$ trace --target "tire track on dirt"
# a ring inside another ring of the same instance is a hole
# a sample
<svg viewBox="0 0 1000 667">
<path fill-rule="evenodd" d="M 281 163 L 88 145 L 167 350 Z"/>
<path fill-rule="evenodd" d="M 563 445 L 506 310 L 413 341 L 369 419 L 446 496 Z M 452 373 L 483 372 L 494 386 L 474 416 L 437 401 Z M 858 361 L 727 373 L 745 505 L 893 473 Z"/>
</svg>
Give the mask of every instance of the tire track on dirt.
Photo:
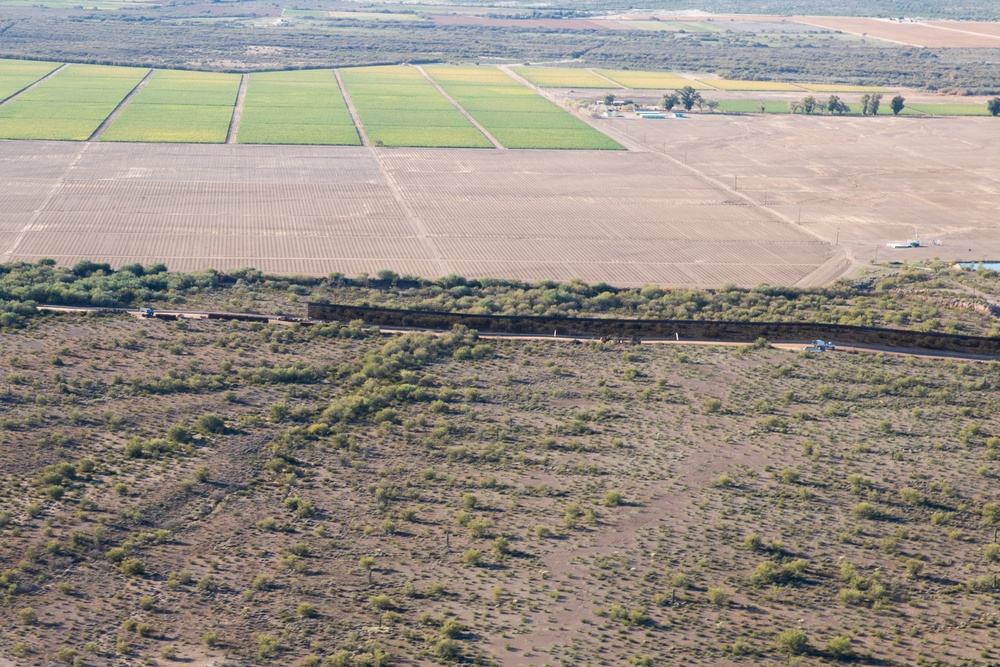
<svg viewBox="0 0 1000 667">
<path fill-rule="evenodd" d="M 248 83 L 249 74 L 242 74 L 238 93 L 225 144 L 233 144 L 237 143 L 237 135 L 242 115 Z"/>
<path fill-rule="evenodd" d="M 362 146 L 366 147 L 370 147 L 371 145 L 354 104 L 340 73 L 339 69 L 334 69 L 333 72 L 348 110 L 360 139 Z"/>
</svg>

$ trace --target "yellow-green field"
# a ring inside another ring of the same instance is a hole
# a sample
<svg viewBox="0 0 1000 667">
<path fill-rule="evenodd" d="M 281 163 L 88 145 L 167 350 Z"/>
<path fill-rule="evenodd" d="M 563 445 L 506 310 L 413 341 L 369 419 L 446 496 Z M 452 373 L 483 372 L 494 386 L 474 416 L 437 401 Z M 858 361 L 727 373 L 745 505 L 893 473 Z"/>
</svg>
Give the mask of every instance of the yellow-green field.
<svg viewBox="0 0 1000 667">
<path fill-rule="evenodd" d="M 672 90 L 689 86 L 703 91 L 711 88 L 700 82 L 689 79 L 673 73 L 665 72 L 646 72 L 626 70 L 595 70 L 600 74 L 618 83 L 627 88 L 636 89 L 657 89 Z"/>
<path fill-rule="evenodd" d="M 749 91 L 772 92 L 800 92 L 805 89 L 795 84 L 771 81 L 753 81 L 718 79 L 706 79 L 705 83 L 717 89 L 728 91 Z"/>
<path fill-rule="evenodd" d="M 425 68 L 437 82 L 490 133 L 503 145 L 508 148 L 613 150 L 622 148 L 619 144 L 495 68 L 479 67 L 434 66 Z"/>
<path fill-rule="evenodd" d="M 537 86 L 555 88 L 615 88 L 614 84 L 590 71 L 585 69 L 567 68 L 532 67 L 518 67 L 514 69 L 518 74 Z"/>
<path fill-rule="evenodd" d="M 420 147 L 492 147 L 490 141 L 428 81 L 416 68 L 407 66 L 384 66 L 346 69 L 340 72 L 370 142 L 376 145 Z"/>
<path fill-rule="evenodd" d="M 146 85 L 139 91 L 101 137 L 102 141 L 213 143 L 225 143 L 240 84 L 240 75 L 166 70 L 156 72 Z"/>
<path fill-rule="evenodd" d="M 59 63 L 15 60 L 0 60 L 0 102 L 22 90 L 59 67 Z"/>
<path fill-rule="evenodd" d="M 332 70 L 310 70 L 306 71 L 254 73 L 250 75 L 237 137 L 238 143 L 274 144 L 360 145 L 360 140 Z"/>
<path fill-rule="evenodd" d="M 890 89 L 875 87 L 860 86 L 844 84 L 821 84 L 799 83 L 798 86 L 811 92 L 848 93 L 882 92 L 891 92 Z"/>
<path fill-rule="evenodd" d="M 0 138 L 13 139 L 65 140 L 87 140 L 147 73 L 146 69 L 73 64 L 68 66 L 44 82 L 16 97 L 0 109 Z"/>
</svg>

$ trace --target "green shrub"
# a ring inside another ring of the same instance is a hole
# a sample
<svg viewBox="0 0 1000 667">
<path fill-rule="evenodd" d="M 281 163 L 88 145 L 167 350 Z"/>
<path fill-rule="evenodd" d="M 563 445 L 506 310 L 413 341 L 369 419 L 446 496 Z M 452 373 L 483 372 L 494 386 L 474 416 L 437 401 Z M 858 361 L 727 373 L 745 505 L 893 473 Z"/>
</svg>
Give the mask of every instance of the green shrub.
<svg viewBox="0 0 1000 667">
<path fill-rule="evenodd" d="M 789 629 L 784 631 L 777 637 L 776 642 L 778 649 L 782 652 L 791 655 L 800 655 L 810 651 L 810 646 L 806 632 L 800 629 Z"/>
<path fill-rule="evenodd" d="M 135 558 L 129 558 L 121 561 L 119 565 L 119 571 L 126 576 L 143 576 L 146 572 L 146 567 L 144 562 Z"/>
<path fill-rule="evenodd" d="M 855 656 L 855 652 L 852 645 L 852 640 L 850 636 L 845 635 L 841 635 L 830 640 L 826 646 L 826 652 L 832 657 L 839 660 L 852 660 Z"/>
</svg>

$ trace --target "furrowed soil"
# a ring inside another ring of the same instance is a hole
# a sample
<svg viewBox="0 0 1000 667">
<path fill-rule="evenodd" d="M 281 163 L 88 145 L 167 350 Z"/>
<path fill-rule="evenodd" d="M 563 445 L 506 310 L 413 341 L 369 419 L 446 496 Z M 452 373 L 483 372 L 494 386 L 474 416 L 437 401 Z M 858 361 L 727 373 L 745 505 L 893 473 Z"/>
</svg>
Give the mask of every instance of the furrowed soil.
<svg viewBox="0 0 1000 667">
<path fill-rule="evenodd" d="M 0 614 L 0 663 L 9 664 L 227 664 L 425 665 L 455 661 L 500 665 L 659 664 L 752 665 L 849 658 L 879 665 L 997 661 L 996 504 L 999 365 L 837 352 L 815 355 L 771 349 L 479 341 L 469 332 L 388 337 L 354 326 L 283 326 L 201 320 L 173 322 L 116 317 L 47 316 L 0 335 L 0 524 L 0 570 L 5 592 Z"/>
</svg>

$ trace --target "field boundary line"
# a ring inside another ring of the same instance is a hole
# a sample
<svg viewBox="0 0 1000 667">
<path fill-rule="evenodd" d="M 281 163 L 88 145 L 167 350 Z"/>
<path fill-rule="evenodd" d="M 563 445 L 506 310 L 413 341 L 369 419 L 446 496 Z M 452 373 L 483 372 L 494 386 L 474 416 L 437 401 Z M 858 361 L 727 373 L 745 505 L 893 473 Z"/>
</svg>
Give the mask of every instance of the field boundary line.
<svg viewBox="0 0 1000 667">
<path fill-rule="evenodd" d="M 237 135 L 242 114 L 249 78 L 249 74 L 242 74 L 235 104 L 225 143 L 228 144 L 233 144 L 237 143 Z"/>
<path fill-rule="evenodd" d="M 158 70 L 156 69 L 150 69 L 147 73 L 115 108 L 109 115 L 95 130 L 86 141 L 99 141 L 101 137 L 111 124 L 116 121 L 135 96 L 148 82 Z"/>
<path fill-rule="evenodd" d="M 629 88 L 623 84 L 619 83 L 608 77 L 601 74 L 592 68 L 588 68 L 584 71 L 588 71 L 596 76 L 604 80 L 609 82 L 620 89 L 629 90 Z"/>
<path fill-rule="evenodd" d="M 416 65 L 415 69 L 421 73 L 428 82 L 432 84 L 439 93 L 444 97 L 492 143 L 494 148 L 506 150 L 504 146 L 462 106 L 449 94 L 443 88 L 423 67 Z"/>
<path fill-rule="evenodd" d="M 499 69 L 519 83 L 527 87 L 573 116 L 579 118 L 596 131 L 614 140 L 629 152 L 651 152 L 647 146 L 636 141 L 624 140 L 620 137 L 612 136 L 586 115 L 568 107 L 554 95 L 548 93 L 515 72 L 508 65 L 498 65 Z"/>
<path fill-rule="evenodd" d="M 63 63 L 47 74 L 30 84 L 6 97 L 0 101 L 0 107 L 4 106 L 26 92 L 41 84 L 67 67 L 68 63 Z"/>
<path fill-rule="evenodd" d="M 9 262 L 26 236 L 32 229 L 57 194 L 62 188 L 65 180 L 78 165 L 91 145 L 91 142 L 80 142 L 80 148 L 72 161 L 57 180 L 53 183 L 40 206 L 33 211 L 29 220 L 17 233 L 13 241 L 1 257 L 3 262 Z"/>
<path fill-rule="evenodd" d="M 363 147 L 370 147 L 371 145 L 352 99 L 343 80 L 339 69 L 333 69 L 334 75 L 360 140 Z M 380 168 L 382 166 L 380 161 Z"/>
</svg>

